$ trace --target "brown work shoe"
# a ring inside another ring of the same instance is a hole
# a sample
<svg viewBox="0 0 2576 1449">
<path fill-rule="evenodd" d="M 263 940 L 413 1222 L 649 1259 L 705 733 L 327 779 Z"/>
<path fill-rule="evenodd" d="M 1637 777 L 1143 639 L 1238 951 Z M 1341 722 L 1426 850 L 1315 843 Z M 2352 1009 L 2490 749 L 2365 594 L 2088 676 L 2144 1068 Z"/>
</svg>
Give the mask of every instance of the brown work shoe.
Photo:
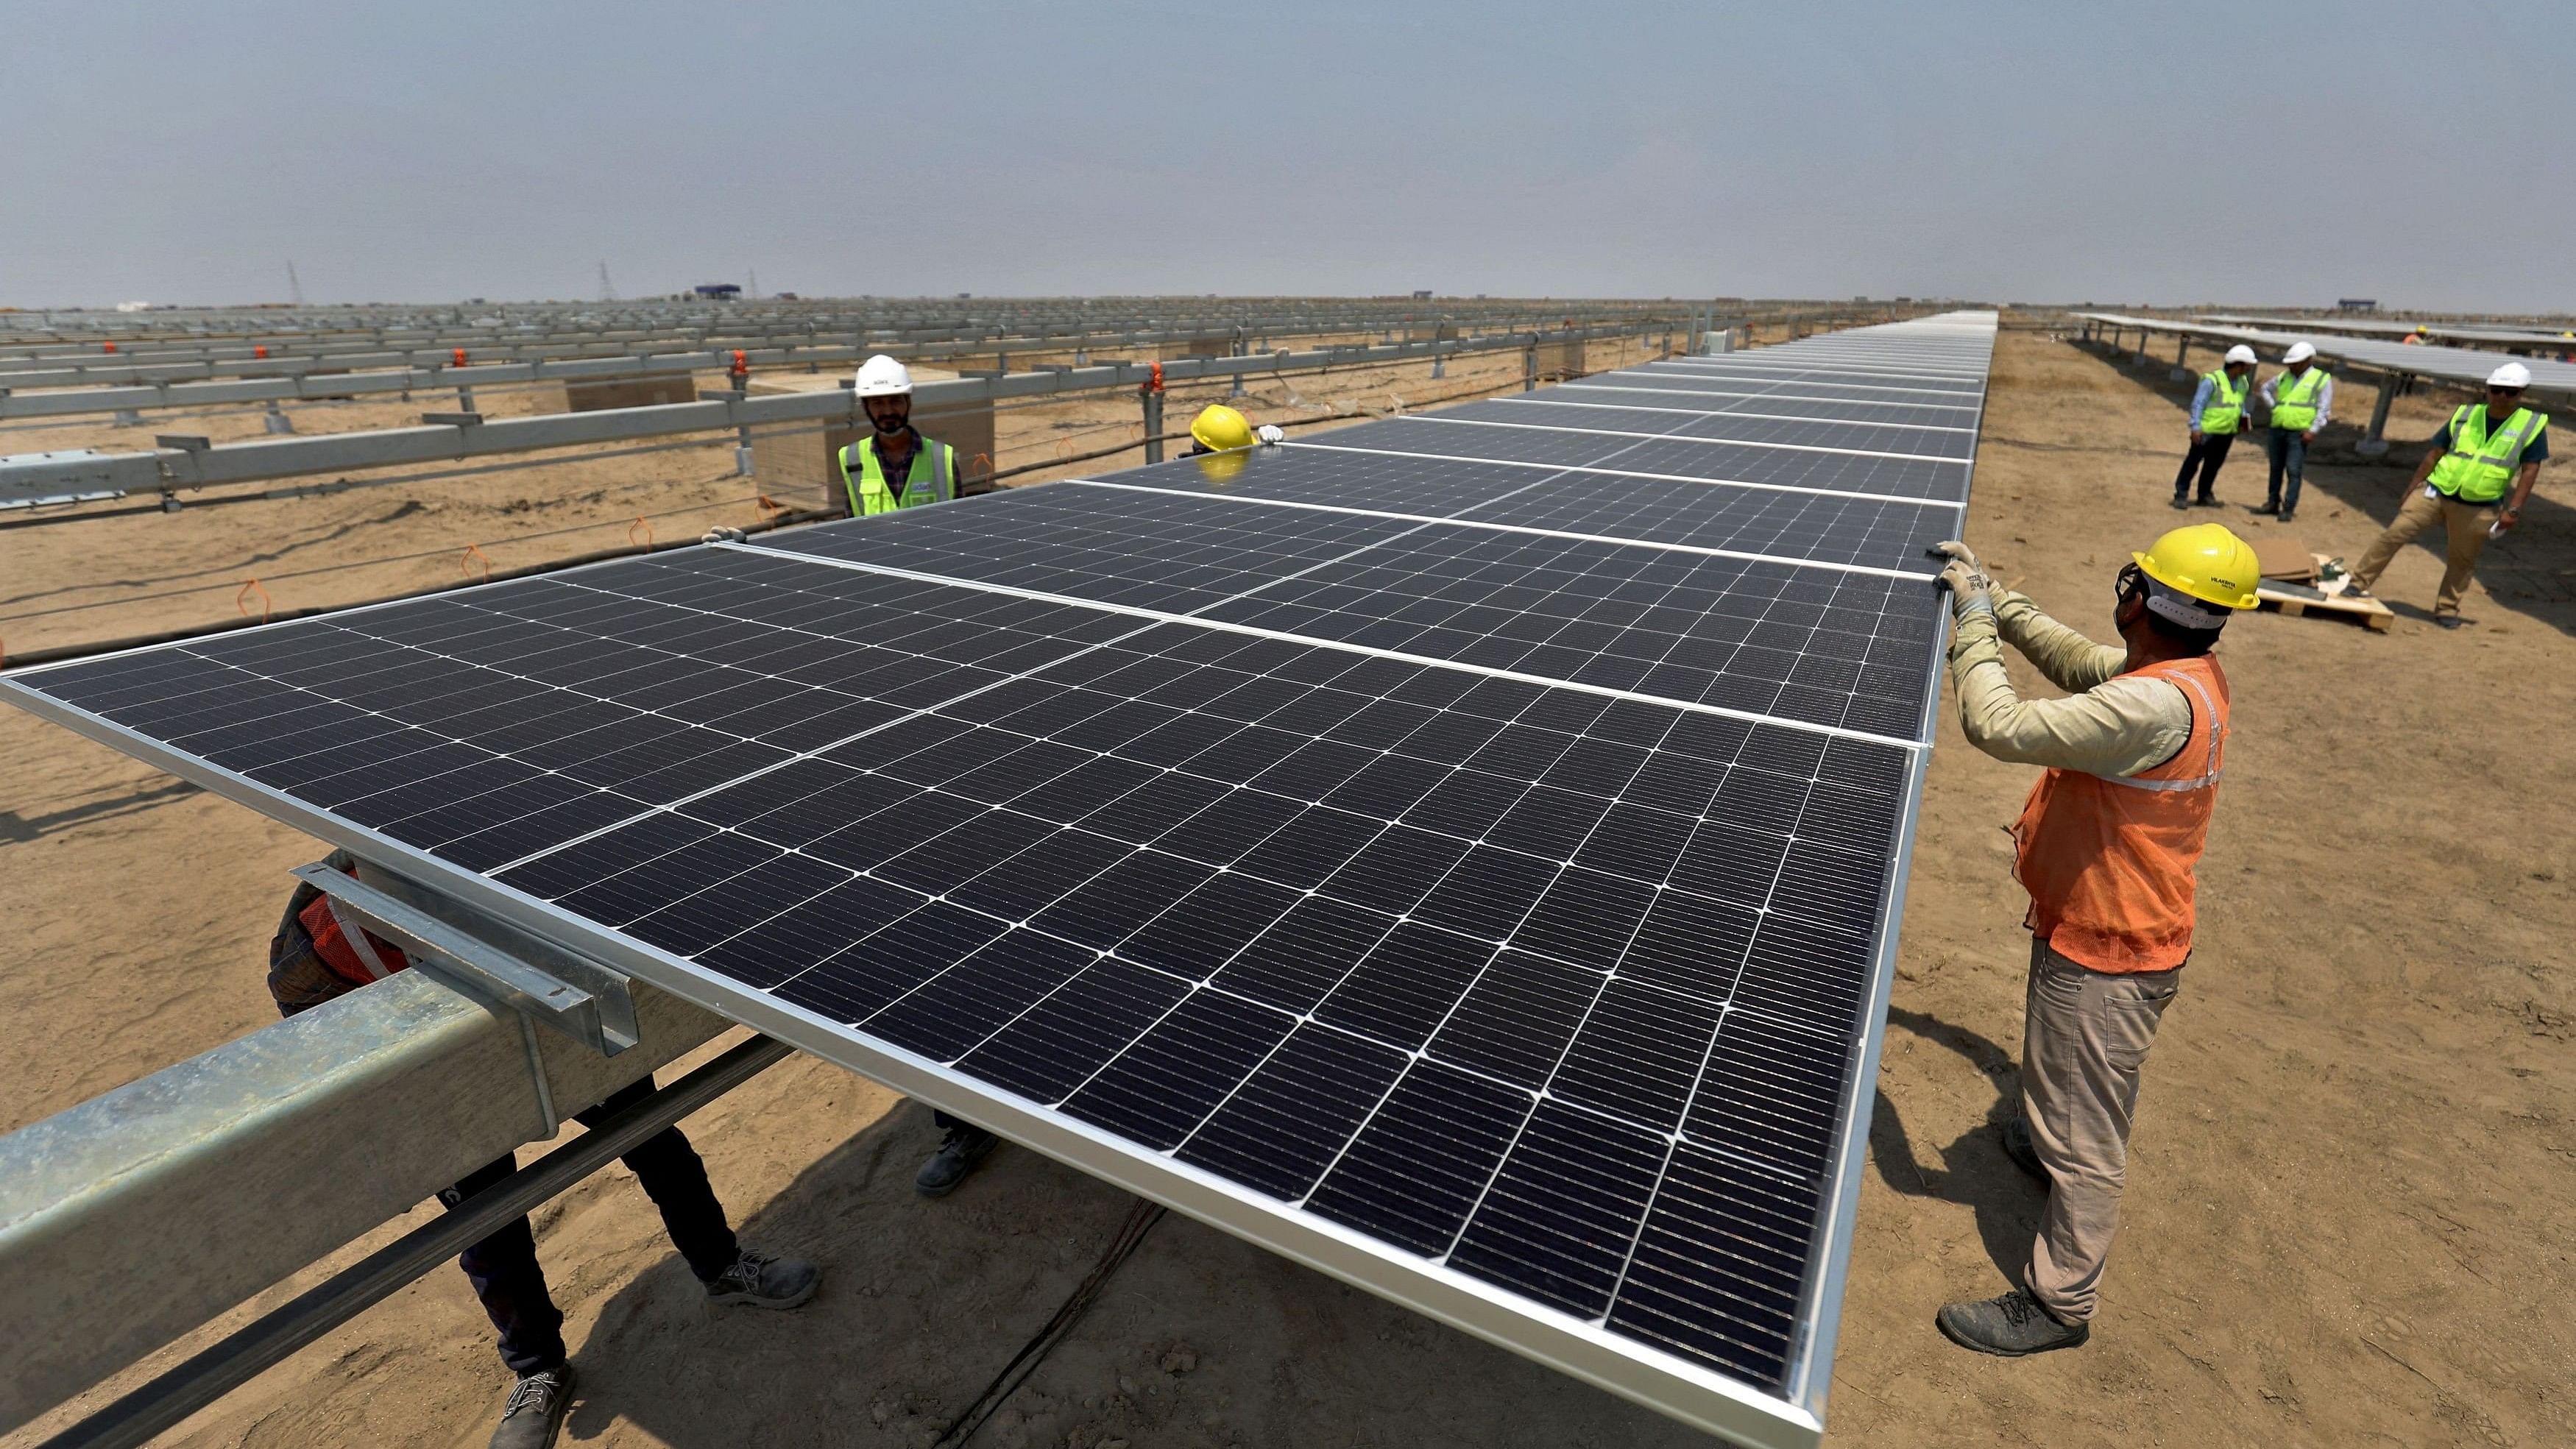
<svg viewBox="0 0 2576 1449">
<path fill-rule="evenodd" d="M 1993 1299 L 1950 1303 L 1936 1313 L 1936 1324 L 1944 1336 L 1960 1346 L 1995 1356 L 2016 1357 L 2080 1346 L 2089 1339 L 2089 1322 L 2066 1323 L 2058 1320 L 2025 1292 L 2018 1288 Z"/>
</svg>

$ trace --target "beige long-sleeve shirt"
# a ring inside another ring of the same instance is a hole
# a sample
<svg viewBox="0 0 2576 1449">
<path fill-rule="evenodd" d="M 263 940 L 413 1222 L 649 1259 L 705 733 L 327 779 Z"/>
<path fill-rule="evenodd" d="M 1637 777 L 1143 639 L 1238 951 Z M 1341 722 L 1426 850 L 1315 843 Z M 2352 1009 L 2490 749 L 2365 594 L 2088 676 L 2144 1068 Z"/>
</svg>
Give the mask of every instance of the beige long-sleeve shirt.
<svg viewBox="0 0 2576 1449">
<path fill-rule="evenodd" d="M 1950 651 L 1952 676 L 1966 738 L 1986 753 L 2008 761 L 2114 776 L 2133 775 L 2169 760 L 2190 737 L 2193 711 L 2182 687 L 2149 677 L 2119 678 L 2126 651 L 2096 643 L 2045 615 L 2026 597 L 1998 586 L 1991 590 L 1993 611 L 1971 610 L 1957 619 Z M 2004 642 L 2018 650 L 2070 698 L 2023 700 L 2012 684 L 2001 657 Z"/>
</svg>

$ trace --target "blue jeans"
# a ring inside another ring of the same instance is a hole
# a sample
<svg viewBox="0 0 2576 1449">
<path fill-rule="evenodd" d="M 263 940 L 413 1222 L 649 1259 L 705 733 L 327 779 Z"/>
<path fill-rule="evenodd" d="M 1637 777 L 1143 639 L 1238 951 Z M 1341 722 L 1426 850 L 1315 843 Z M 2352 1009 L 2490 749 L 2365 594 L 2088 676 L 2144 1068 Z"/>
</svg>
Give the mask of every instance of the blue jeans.
<svg viewBox="0 0 2576 1449">
<path fill-rule="evenodd" d="M 2295 512 L 2302 487 L 2304 462 L 2307 443 L 2302 432 L 2274 427 L 2268 433 L 2269 471 L 2266 505 L 2277 505 L 2282 512 Z M 2286 473 L 2286 493 L 2283 487 Z"/>
</svg>

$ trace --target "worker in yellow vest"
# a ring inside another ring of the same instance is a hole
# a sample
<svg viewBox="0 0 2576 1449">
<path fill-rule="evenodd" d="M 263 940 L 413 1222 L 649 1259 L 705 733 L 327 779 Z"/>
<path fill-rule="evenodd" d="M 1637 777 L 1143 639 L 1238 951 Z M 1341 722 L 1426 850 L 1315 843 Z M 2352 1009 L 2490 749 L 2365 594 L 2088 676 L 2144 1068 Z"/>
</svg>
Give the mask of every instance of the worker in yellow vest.
<svg viewBox="0 0 2576 1449">
<path fill-rule="evenodd" d="M 2246 404 L 2257 357 L 2249 346 L 2239 344 L 2226 351 L 2221 369 L 2202 375 L 2190 407 L 2188 451 L 2175 480 L 2172 507 L 2180 509 L 2192 506 L 2189 486 L 2194 470 L 2198 469 L 2198 505 L 2215 507 L 2214 480 L 2237 435 L 2246 428 Z"/>
<path fill-rule="evenodd" d="M 2162 1017 L 2177 997 L 2196 938 L 2196 868 L 2213 814 L 2231 717 L 2228 681 L 2211 652 L 2233 615 L 2255 607 L 2259 569 L 2251 546 L 2217 523 L 2169 531 L 2119 572 L 2114 590 L 2119 644 L 2100 644 L 2042 614 L 2031 600 L 1995 583 L 1962 542 L 1940 544 L 1952 609 L 1951 675 L 1966 739 L 1996 759 L 2044 767 L 2014 828 L 2016 877 L 2031 898 L 2025 925 L 2032 932 L 2018 1117 L 1999 1129 L 2004 1155 L 2050 1190 L 2019 1286 L 1995 1298 L 1949 1303 L 1935 1314 L 1939 1331 L 1965 1348 L 2012 1358 L 2086 1343 L 2125 1188 L 2126 1155 L 2144 1064 Z M 2008 644 L 2071 698 L 2023 698 L 2003 663 Z"/>
<path fill-rule="evenodd" d="M 909 424 L 912 382 L 907 368 L 891 356 L 879 354 L 868 358 L 858 371 L 854 390 L 873 427 L 872 436 L 839 449 L 837 460 L 849 517 L 869 516 L 928 503 L 949 501 L 956 496 L 956 461 L 954 448 L 925 438 Z"/>
<path fill-rule="evenodd" d="M 2409 483 L 2410 494 L 2394 521 L 2371 546 L 2351 574 L 2344 596 L 2365 597 L 2399 549 L 2438 522 L 2447 534 L 2446 567 L 2435 603 L 2435 622 L 2443 628 L 2461 627 L 2460 607 L 2468 580 L 2487 540 L 2517 526 L 2548 450 L 2546 432 L 2549 416 L 2520 405 L 2532 373 L 2523 363 L 2510 362 L 2496 368 L 2487 380 L 2485 402 L 2459 407 L 2434 441 Z"/>
<path fill-rule="evenodd" d="M 2306 341 L 2294 343 L 2283 356 L 2287 370 L 2262 385 L 2261 396 L 2269 415 L 2269 470 L 2267 500 L 2257 513 L 2277 515 L 2284 524 L 2293 520 L 2302 486 L 2305 452 L 2330 419 L 2333 388 L 2331 375 L 2313 365 L 2316 349 Z"/>
</svg>

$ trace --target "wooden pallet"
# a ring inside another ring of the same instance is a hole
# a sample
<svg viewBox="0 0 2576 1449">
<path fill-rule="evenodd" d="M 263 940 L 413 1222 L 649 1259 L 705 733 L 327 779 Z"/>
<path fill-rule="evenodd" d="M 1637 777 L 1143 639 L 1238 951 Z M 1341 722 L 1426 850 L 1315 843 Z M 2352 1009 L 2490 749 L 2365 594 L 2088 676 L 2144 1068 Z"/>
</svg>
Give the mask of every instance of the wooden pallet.
<svg viewBox="0 0 2576 1449">
<path fill-rule="evenodd" d="M 2347 599 L 2333 595 L 2311 596 L 2319 591 L 2277 585 L 2275 581 L 2267 579 L 2257 583 L 2258 607 L 2275 609 L 2285 616 L 2300 617 L 2312 613 L 2335 616 L 2358 622 L 2374 632 L 2386 632 L 2393 626 L 2394 614 L 2377 599 Z M 2322 567 L 2329 556 L 2312 555 L 2316 563 Z"/>
</svg>

